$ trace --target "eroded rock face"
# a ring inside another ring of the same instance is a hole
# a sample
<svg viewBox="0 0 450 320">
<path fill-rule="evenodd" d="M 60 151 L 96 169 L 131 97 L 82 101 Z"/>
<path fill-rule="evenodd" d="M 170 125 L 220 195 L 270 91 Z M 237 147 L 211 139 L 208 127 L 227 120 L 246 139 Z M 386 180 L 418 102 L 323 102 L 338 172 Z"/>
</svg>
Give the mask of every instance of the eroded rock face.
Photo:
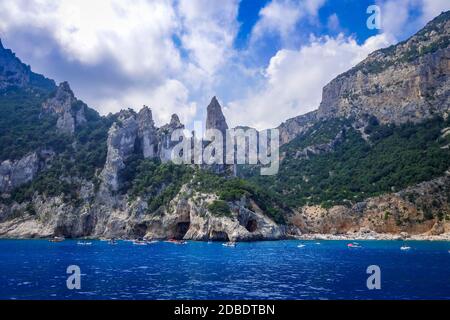
<svg viewBox="0 0 450 320">
<path fill-rule="evenodd" d="M 39 169 L 39 159 L 37 153 L 32 153 L 19 160 L 15 161 L 5 160 L 0 165 L 0 193 L 8 192 L 24 184 L 33 180 Z"/>
<path fill-rule="evenodd" d="M 172 158 L 172 151 L 175 145 L 179 143 L 176 141 L 172 141 L 172 135 L 175 130 L 183 130 L 185 127 L 180 121 L 178 116 L 175 114 L 172 115 L 170 123 L 165 125 L 158 129 L 157 133 L 158 139 L 158 155 L 162 162 L 169 162 Z"/>
<path fill-rule="evenodd" d="M 223 114 L 222 109 L 216 97 L 213 97 L 212 100 L 207 108 L 206 130 L 212 129 L 216 129 L 223 133 L 225 133 L 228 128 L 228 126 L 224 115 Z"/>
<path fill-rule="evenodd" d="M 152 117 L 152 113 L 150 109 L 146 106 L 138 113 L 138 127 L 139 125 L 138 135 L 141 140 L 141 146 L 144 158 L 153 158 L 157 156 L 158 152 L 158 145 L 157 128 L 156 128 Z"/>
<path fill-rule="evenodd" d="M 85 112 L 87 106 L 82 102 L 76 99 L 68 83 L 64 82 L 59 85 L 54 96 L 46 101 L 43 105 L 43 112 L 55 114 L 58 115 L 57 126 L 60 131 L 71 134 L 74 134 L 76 127 L 80 126 L 86 123 Z"/>
<path fill-rule="evenodd" d="M 313 111 L 304 115 L 299 116 L 288 120 L 280 125 L 277 129 L 279 130 L 280 138 L 280 145 L 288 143 L 298 136 L 304 133 L 316 123 L 317 119 L 317 111 Z"/>
<path fill-rule="evenodd" d="M 154 124 L 151 111 L 148 107 L 144 107 L 138 114 L 131 110 L 121 111 L 118 116 L 118 122 L 114 123 L 109 131 L 107 145 L 108 150 L 106 163 L 101 174 L 102 186 L 102 191 L 111 191 L 115 192 L 120 189 L 119 172 L 125 168 L 125 161 L 133 154 L 142 154 L 145 159 L 159 158 L 163 163 L 171 160 L 172 149 L 178 142 L 171 141 L 172 133 L 178 129 L 184 129 L 184 125 L 180 121 L 177 115 L 173 115 L 170 123 L 158 129 Z"/>
<path fill-rule="evenodd" d="M 382 123 L 401 123 L 409 121 L 417 122 L 438 113 L 442 113 L 450 108 L 450 21 L 446 12 L 431 22 L 421 31 L 407 41 L 391 47 L 374 52 L 365 60 L 349 71 L 339 76 L 323 88 L 323 99 L 318 111 L 320 118 L 349 117 L 357 118 L 367 114 L 375 116 Z"/>
<path fill-rule="evenodd" d="M 107 145 L 108 149 L 106 162 L 103 171 L 101 172 L 102 186 L 105 191 L 113 191 L 115 192 L 119 190 L 119 171 L 125 167 L 125 161 L 135 150 L 135 146 L 138 133 L 138 122 L 136 119 L 136 114 L 130 110 L 121 111 L 118 117 L 119 123 L 114 123 L 109 131 Z"/>
<path fill-rule="evenodd" d="M 228 216 L 216 216 L 209 212 L 207 208 L 209 203 L 217 198 L 212 194 L 202 194 L 194 193 L 185 186 L 184 186 L 177 197 L 173 199 L 168 209 L 163 216 L 158 222 L 153 221 L 145 237 L 151 239 L 166 238 L 170 238 L 201 241 L 246 241 L 267 239 L 268 240 L 282 239 L 286 237 L 285 227 L 278 225 L 266 216 L 258 209 L 252 211 L 246 208 L 245 201 L 230 203 L 232 213 Z"/>
<path fill-rule="evenodd" d="M 360 232 L 386 234 L 399 234 L 403 233 L 415 235 L 422 234 L 438 235 L 450 231 L 449 213 L 450 209 L 450 176 L 447 176 L 413 186 L 399 192 L 393 193 L 371 198 L 348 207 L 344 206 L 337 206 L 327 209 L 317 206 L 306 206 L 298 209 L 297 213 L 291 217 L 290 222 L 296 226 L 305 234 L 309 233 L 322 234 L 350 234 Z M 438 221 L 435 217 L 440 215 L 442 220 Z"/>
</svg>

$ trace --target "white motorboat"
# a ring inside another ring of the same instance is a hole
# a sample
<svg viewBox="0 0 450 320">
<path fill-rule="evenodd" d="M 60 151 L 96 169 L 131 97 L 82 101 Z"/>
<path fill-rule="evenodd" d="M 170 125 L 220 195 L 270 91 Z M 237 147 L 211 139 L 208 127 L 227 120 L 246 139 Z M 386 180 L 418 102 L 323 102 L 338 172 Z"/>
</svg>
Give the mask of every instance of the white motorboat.
<svg viewBox="0 0 450 320">
<path fill-rule="evenodd" d="M 221 244 L 226 247 L 236 247 L 237 243 L 236 245 L 236 242 L 229 242 Z"/>
</svg>

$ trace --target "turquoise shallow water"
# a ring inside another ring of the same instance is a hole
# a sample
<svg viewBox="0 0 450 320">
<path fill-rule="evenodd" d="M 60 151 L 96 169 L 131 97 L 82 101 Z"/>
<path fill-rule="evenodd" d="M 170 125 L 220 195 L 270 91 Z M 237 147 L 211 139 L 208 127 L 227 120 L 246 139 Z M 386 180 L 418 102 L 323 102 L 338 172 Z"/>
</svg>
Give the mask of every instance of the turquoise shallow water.
<svg viewBox="0 0 450 320">
<path fill-rule="evenodd" d="M 105 242 L 94 241 L 92 246 L 79 246 L 75 240 L 56 243 L 40 240 L 1 240 L 0 245 L 0 299 L 431 299 L 450 299 L 450 242 L 359 241 L 362 248 L 347 248 L 348 241 L 291 241 L 240 243 L 234 248 L 225 247 L 218 243 L 190 242 L 184 246 L 161 242 L 145 246 L 136 246 L 129 242 L 120 242 L 114 247 Z M 381 290 L 368 290 L 366 286 L 366 270 L 369 265 L 378 265 L 381 269 Z M 66 284 L 68 265 L 78 265 L 81 270 L 81 290 L 68 290 Z M 408 251 L 401 251 L 400 247 L 405 244 L 413 248 Z M 306 247 L 298 248 L 299 243 L 304 243 Z"/>
</svg>

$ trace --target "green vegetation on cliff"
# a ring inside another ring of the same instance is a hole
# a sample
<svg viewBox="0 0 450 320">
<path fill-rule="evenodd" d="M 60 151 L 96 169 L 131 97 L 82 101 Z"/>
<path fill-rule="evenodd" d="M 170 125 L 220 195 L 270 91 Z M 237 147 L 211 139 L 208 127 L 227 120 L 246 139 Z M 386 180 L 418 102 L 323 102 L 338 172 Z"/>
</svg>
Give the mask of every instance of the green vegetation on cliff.
<svg viewBox="0 0 450 320">
<path fill-rule="evenodd" d="M 20 159 L 28 153 L 35 151 L 39 148 L 51 148 L 57 151 L 60 150 L 61 145 L 64 144 L 65 137 L 57 132 L 56 124 L 57 118 L 49 115 L 41 115 L 42 108 L 42 104 L 48 96 L 48 92 L 38 90 L 14 88 L 0 94 L 0 162 L 7 159 L 12 160 Z"/>
<path fill-rule="evenodd" d="M 287 206 L 293 208 L 308 204 L 320 204 L 325 207 L 337 204 L 348 204 L 363 200 L 369 197 L 398 190 L 442 175 L 450 166 L 449 136 L 442 138 L 442 130 L 450 126 L 450 121 L 437 117 L 419 124 L 407 123 L 399 126 L 393 125 L 380 125 L 373 123 L 365 129 L 370 135 L 370 140 L 366 142 L 354 128 L 348 127 L 344 130 L 343 141 L 335 146 L 334 151 L 305 158 L 295 158 L 296 151 L 308 145 L 313 141 L 317 142 L 317 137 L 332 139 L 338 129 L 336 120 L 328 123 L 320 123 L 282 148 L 286 155 L 280 166 L 278 175 L 266 177 L 257 175 L 247 176 L 249 180 L 265 189 L 278 195 Z"/>
</svg>

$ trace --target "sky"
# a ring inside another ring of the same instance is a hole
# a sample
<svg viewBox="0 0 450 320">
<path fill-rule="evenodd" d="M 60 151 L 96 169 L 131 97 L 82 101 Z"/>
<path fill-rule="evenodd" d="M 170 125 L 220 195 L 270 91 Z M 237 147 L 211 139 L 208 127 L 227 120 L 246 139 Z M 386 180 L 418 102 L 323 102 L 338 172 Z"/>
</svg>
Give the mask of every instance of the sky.
<svg viewBox="0 0 450 320">
<path fill-rule="evenodd" d="M 77 97 L 102 114 L 114 113 L 127 108 L 138 110 L 145 104 L 151 107 L 156 124 L 160 126 L 169 121 L 172 114 L 176 112 L 189 128 L 195 120 L 204 120 L 207 106 L 212 97 L 216 96 L 224 108 L 225 115 L 230 126 L 244 125 L 261 129 L 275 127 L 287 119 L 317 109 L 321 100 L 322 88 L 335 77 L 360 62 L 371 52 L 406 39 L 443 11 L 450 10 L 450 1 L 444 0 L 183 0 L 0 0 L 0 37 L 5 47 L 12 49 L 23 62 L 32 66 L 33 70 L 59 82 L 68 81 Z M 366 23 L 371 14 L 366 11 L 371 4 L 380 7 L 380 29 L 369 29 Z"/>
</svg>

